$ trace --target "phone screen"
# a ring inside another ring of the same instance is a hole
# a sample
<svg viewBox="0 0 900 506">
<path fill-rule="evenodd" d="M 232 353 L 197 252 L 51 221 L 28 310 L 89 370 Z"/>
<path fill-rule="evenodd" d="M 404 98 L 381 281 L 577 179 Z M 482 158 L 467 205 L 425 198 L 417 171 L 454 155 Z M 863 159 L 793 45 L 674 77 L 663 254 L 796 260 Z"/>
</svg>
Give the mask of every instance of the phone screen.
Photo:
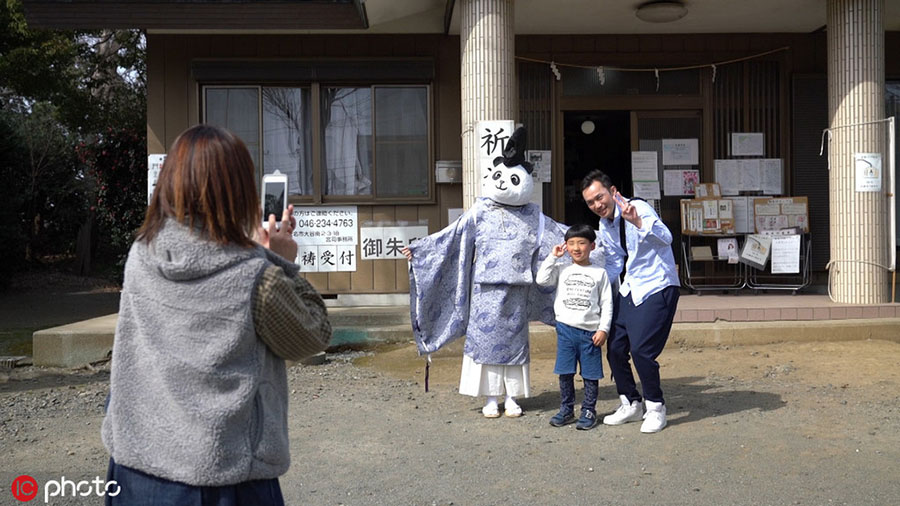
<svg viewBox="0 0 900 506">
<path fill-rule="evenodd" d="M 285 208 L 285 189 L 286 185 L 282 182 L 267 182 L 265 185 L 265 192 L 263 221 L 268 221 L 268 217 L 274 213 L 277 223 L 281 221 L 284 208 Z"/>
</svg>

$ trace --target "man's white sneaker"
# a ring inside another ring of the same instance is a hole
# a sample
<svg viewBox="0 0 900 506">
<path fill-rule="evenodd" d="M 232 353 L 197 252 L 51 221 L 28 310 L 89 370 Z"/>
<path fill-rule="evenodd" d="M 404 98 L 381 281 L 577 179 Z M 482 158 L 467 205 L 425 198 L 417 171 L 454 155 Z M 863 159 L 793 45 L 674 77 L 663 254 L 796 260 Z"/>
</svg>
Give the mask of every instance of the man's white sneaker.
<svg viewBox="0 0 900 506">
<path fill-rule="evenodd" d="M 667 425 L 666 416 L 666 408 L 664 404 L 660 402 L 649 401 L 646 401 L 647 407 L 647 412 L 643 415 L 644 421 L 641 427 L 641 433 L 655 433 L 660 431 Z"/>
<path fill-rule="evenodd" d="M 620 395 L 621 404 L 615 412 L 603 418 L 603 423 L 607 425 L 618 425 L 641 420 L 643 415 L 643 407 L 641 401 L 629 401 L 626 395 Z"/>
</svg>

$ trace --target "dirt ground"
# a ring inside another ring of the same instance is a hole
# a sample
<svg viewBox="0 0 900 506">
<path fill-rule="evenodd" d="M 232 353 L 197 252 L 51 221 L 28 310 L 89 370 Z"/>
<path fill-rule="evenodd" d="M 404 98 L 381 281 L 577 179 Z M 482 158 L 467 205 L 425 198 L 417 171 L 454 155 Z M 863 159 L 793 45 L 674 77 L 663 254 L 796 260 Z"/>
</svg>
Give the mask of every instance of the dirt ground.
<svg viewBox="0 0 900 506">
<path fill-rule="evenodd" d="M 423 363 L 410 345 L 330 355 L 325 365 L 292 367 L 289 373 L 291 393 L 290 430 L 293 464 L 281 481 L 287 504 L 487 504 L 746 505 L 898 504 L 900 489 L 900 344 L 876 340 L 722 348 L 666 349 L 660 359 L 670 425 L 659 434 L 641 434 L 637 423 L 584 431 L 551 427 L 547 421 L 558 408 L 556 377 L 552 375 L 554 350 L 539 346 L 532 350 L 532 398 L 520 400 L 526 415 L 516 419 L 484 419 L 480 401 L 455 393 L 460 363 L 459 346 L 440 352 L 431 368 L 431 392 L 423 392 Z M 0 377 L 0 504 L 19 504 L 10 497 L 10 483 L 19 474 L 30 474 L 41 483 L 50 479 L 104 476 L 108 457 L 99 437 L 103 400 L 108 389 L 108 366 L 96 370 L 62 371 L 22 368 Z M 604 379 L 597 409 L 605 414 L 616 407 L 614 386 Z M 99 504 L 95 498 L 50 498 L 50 504 Z"/>
</svg>

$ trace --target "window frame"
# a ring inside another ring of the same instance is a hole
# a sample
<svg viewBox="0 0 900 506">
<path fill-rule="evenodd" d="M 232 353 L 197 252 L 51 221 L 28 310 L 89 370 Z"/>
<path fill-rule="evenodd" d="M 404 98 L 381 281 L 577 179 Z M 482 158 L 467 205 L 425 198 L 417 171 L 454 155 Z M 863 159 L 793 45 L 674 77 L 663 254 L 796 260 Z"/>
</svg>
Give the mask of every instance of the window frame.
<svg viewBox="0 0 900 506">
<path fill-rule="evenodd" d="M 336 204 L 352 205 L 379 204 L 391 205 L 404 204 L 434 204 L 436 200 L 435 177 L 433 168 L 435 163 L 434 144 L 435 117 L 433 87 L 432 83 L 414 82 L 396 82 L 386 83 L 378 82 L 330 81 L 292 82 L 204 82 L 198 83 L 201 98 L 200 121 L 206 123 L 207 111 L 207 89 L 256 89 L 258 102 L 259 160 L 256 169 L 257 190 L 265 173 L 264 153 L 265 149 L 265 137 L 263 127 L 263 96 L 262 89 L 267 87 L 290 88 L 308 88 L 310 92 L 312 149 L 312 177 L 314 192 L 310 195 L 289 195 L 288 200 L 290 204 L 307 205 Z M 424 170 L 427 176 L 426 193 L 422 197 L 399 196 L 377 196 L 378 169 L 377 164 L 376 88 L 424 88 L 426 95 L 426 134 L 427 165 Z M 324 148 L 323 140 L 321 91 L 323 87 L 354 88 L 369 88 L 371 92 L 371 102 L 372 134 L 371 138 L 372 160 L 372 193 L 368 195 L 328 195 L 323 192 L 324 166 L 322 156 Z"/>
</svg>

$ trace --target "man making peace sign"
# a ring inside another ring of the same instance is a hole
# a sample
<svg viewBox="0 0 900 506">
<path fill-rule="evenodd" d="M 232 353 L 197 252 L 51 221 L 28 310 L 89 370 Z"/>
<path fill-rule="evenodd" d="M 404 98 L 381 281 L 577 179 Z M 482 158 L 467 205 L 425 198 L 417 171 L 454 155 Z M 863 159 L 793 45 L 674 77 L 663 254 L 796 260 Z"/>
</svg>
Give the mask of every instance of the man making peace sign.
<svg viewBox="0 0 900 506">
<path fill-rule="evenodd" d="M 666 409 L 660 384 L 658 357 L 666 344 L 677 305 L 680 285 L 671 246 L 672 234 L 649 204 L 639 199 L 628 201 L 617 190 L 608 176 L 598 169 L 589 173 L 582 181 L 582 195 L 589 208 L 600 217 L 598 242 L 607 251 L 606 271 L 616 293 L 614 318 L 608 341 L 607 359 L 622 403 L 615 413 L 604 417 L 603 422 L 608 425 L 618 425 L 643 419 L 641 431 L 645 433 L 659 432 L 666 426 Z M 647 411 L 644 415 L 641 393 L 638 392 L 628 357 L 633 358 L 635 367 L 640 378 Z"/>
</svg>

